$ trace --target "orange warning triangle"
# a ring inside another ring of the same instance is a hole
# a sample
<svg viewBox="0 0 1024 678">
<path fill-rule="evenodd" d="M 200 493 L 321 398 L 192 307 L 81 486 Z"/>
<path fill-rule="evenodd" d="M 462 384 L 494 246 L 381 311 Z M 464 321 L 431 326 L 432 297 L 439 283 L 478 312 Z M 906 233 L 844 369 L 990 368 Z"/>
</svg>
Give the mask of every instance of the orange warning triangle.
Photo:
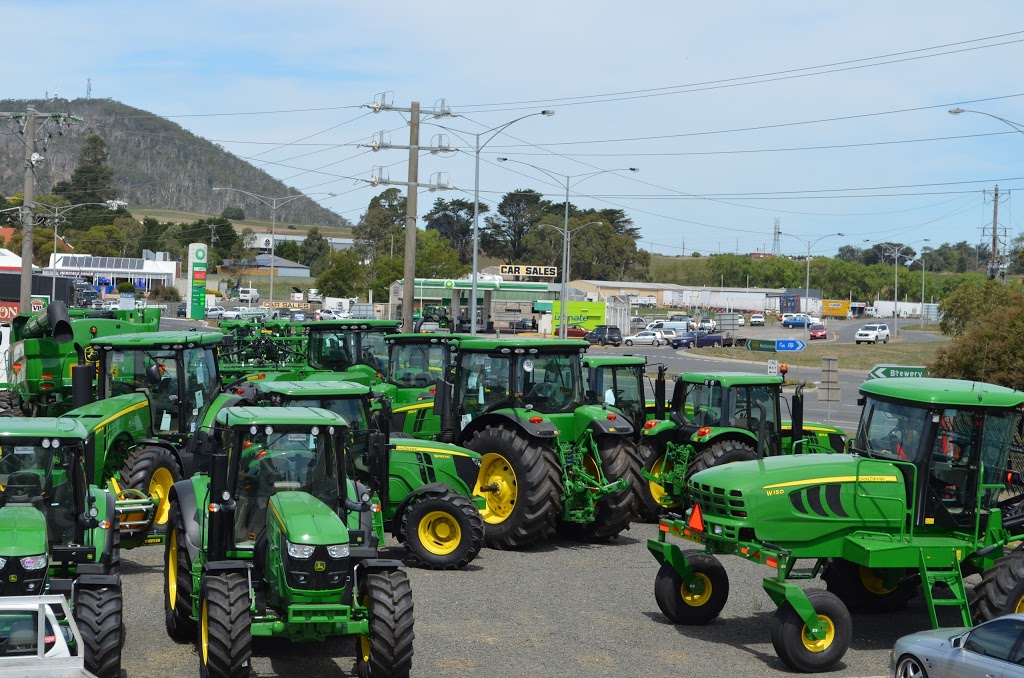
<svg viewBox="0 0 1024 678">
<path fill-rule="evenodd" d="M 703 532 L 704 528 L 704 524 L 702 516 L 702 512 L 699 504 L 695 504 L 693 508 L 687 524 L 693 530 L 697 532 Z"/>
</svg>

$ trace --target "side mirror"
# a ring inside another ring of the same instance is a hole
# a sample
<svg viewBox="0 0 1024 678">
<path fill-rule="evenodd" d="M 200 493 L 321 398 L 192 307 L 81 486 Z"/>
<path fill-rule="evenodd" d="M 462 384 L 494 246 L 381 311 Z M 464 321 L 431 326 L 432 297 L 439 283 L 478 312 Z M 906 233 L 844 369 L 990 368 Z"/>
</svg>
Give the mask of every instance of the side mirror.
<svg viewBox="0 0 1024 678">
<path fill-rule="evenodd" d="M 146 373 L 147 382 L 151 385 L 156 385 L 160 383 L 162 379 L 162 374 L 158 365 L 154 364 L 147 368 Z"/>
<path fill-rule="evenodd" d="M 369 482 L 372 493 L 376 495 L 381 506 L 386 506 L 388 501 L 389 477 L 389 460 L 391 447 L 388 439 L 382 432 L 374 431 L 369 434 L 369 471 L 370 475 Z"/>
<path fill-rule="evenodd" d="M 959 649 L 963 647 L 966 638 L 968 634 L 965 633 L 951 638 L 950 637 L 949 641 L 951 648 L 955 649 Z"/>
</svg>

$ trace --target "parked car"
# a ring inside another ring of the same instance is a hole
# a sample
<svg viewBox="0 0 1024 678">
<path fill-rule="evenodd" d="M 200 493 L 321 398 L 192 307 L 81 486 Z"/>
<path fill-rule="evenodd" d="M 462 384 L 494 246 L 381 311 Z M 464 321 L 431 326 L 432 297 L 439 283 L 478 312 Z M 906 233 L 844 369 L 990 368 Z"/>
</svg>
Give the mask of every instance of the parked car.
<svg viewBox="0 0 1024 678">
<path fill-rule="evenodd" d="M 1024 671 L 1021 666 L 1024 656 L 1021 649 L 1024 638 L 1024 613 L 1006 615 L 972 627 L 942 628 L 923 631 L 902 637 L 897 640 L 890 656 L 890 669 L 894 678 L 971 678 L 1020 676 Z"/>
<path fill-rule="evenodd" d="M 765 326 L 765 318 L 764 314 L 759 313 L 755 313 L 750 315 L 750 326 Z"/>
<path fill-rule="evenodd" d="M 211 319 L 222 319 L 223 315 L 225 311 L 225 308 L 221 306 L 211 306 L 206 308 L 206 318 Z"/>
<path fill-rule="evenodd" d="M 311 303 L 318 302 L 322 302 L 322 295 L 319 289 L 311 288 L 307 290 L 306 298 L 307 302 Z"/>
<path fill-rule="evenodd" d="M 260 301 L 261 297 L 257 289 L 253 288 L 240 288 L 238 291 L 238 300 L 244 302 L 255 303 Z"/>
<path fill-rule="evenodd" d="M 809 340 L 822 339 L 827 339 L 827 334 L 825 326 L 822 324 L 813 324 L 809 326 Z"/>
<path fill-rule="evenodd" d="M 566 330 L 566 338 L 585 338 L 588 332 L 585 328 L 580 327 L 577 325 L 569 325 Z"/>
<path fill-rule="evenodd" d="M 667 345 L 671 340 L 677 336 L 676 330 L 672 329 L 664 329 L 660 331 L 664 343 Z"/>
<path fill-rule="evenodd" d="M 866 325 L 859 329 L 855 335 L 855 344 L 868 343 L 876 344 L 880 341 L 886 345 L 890 337 L 890 333 L 887 324 L 881 323 Z"/>
<path fill-rule="evenodd" d="M 532 318 L 523 317 L 509 323 L 509 329 L 518 330 L 524 330 L 528 331 L 533 329 L 533 324 L 534 322 Z"/>
<path fill-rule="evenodd" d="M 690 316 L 683 314 L 672 314 L 669 318 L 669 322 L 679 322 L 688 323 L 690 320 Z"/>
<path fill-rule="evenodd" d="M 586 335 L 584 338 L 592 344 L 598 344 L 603 346 L 607 344 L 611 344 L 617 347 L 621 345 L 623 341 L 623 337 L 619 327 L 611 325 L 598 325 L 594 330 Z"/>
<path fill-rule="evenodd" d="M 642 345 L 661 346 L 663 342 L 663 336 L 660 332 L 645 330 L 624 338 L 625 346 Z"/>
<path fill-rule="evenodd" d="M 220 315 L 220 319 L 225 320 L 236 320 L 241 318 L 242 314 L 246 309 L 248 307 L 241 306 L 237 306 L 230 309 L 222 310 Z"/>
<path fill-rule="evenodd" d="M 698 330 L 687 332 L 682 334 L 673 339 L 670 343 L 673 349 L 684 348 L 718 347 L 722 346 L 722 335 Z"/>
<path fill-rule="evenodd" d="M 177 317 L 187 317 L 187 302 L 183 302 L 178 304 L 176 314 Z"/>
<path fill-rule="evenodd" d="M 717 328 L 717 323 L 712 319 L 708 318 L 704 318 L 697 321 L 696 330 L 707 332 L 714 332 Z"/>
<path fill-rule="evenodd" d="M 743 315 L 739 315 L 738 319 L 737 319 L 739 328 L 740 327 L 744 327 L 745 325 L 745 319 Z"/>
</svg>

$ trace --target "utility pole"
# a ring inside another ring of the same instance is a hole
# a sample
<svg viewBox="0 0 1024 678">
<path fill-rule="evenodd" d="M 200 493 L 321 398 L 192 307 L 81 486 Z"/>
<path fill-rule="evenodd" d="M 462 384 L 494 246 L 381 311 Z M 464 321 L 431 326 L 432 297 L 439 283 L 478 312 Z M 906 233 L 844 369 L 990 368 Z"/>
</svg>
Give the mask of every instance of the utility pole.
<svg viewBox="0 0 1024 678">
<path fill-rule="evenodd" d="M 1006 272 L 999 250 L 998 210 L 999 200 L 999 190 L 997 184 L 994 189 L 993 208 L 992 239 L 992 253 L 988 271 L 990 279 L 997 279 L 1006 284 Z"/>
<path fill-rule="evenodd" d="M 410 108 L 410 133 L 408 171 L 408 179 L 404 265 L 404 280 L 402 313 L 403 331 L 408 332 L 413 331 L 413 313 L 415 301 L 415 277 L 417 214 L 420 107 L 419 102 L 413 101 Z"/>
</svg>

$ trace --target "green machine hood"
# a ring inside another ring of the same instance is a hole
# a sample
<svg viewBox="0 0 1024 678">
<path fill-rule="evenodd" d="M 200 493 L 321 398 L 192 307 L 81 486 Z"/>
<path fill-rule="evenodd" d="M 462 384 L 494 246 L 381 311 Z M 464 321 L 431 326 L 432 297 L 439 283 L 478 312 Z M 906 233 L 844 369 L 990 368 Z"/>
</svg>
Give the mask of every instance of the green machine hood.
<svg viewBox="0 0 1024 678">
<path fill-rule="evenodd" d="M 8 505 L 0 509 L 0 557 L 24 556 L 42 554 L 47 553 L 46 522 L 43 513 L 31 506 L 23 505 Z"/>
<path fill-rule="evenodd" d="M 699 505 L 708 537 L 747 540 L 739 532 L 751 528 L 757 540 L 794 546 L 815 544 L 820 545 L 834 539 L 841 553 L 841 539 L 855 530 L 899 531 L 905 517 L 907 497 L 904 475 L 895 463 L 841 454 L 831 455 L 793 455 L 727 464 L 702 471 L 692 476 L 689 484 L 693 503 Z"/>
<path fill-rule="evenodd" d="M 292 544 L 317 545 L 348 544 L 348 533 L 340 517 L 329 507 L 315 497 L 304 492 L 292 491 L 281 491 L 272 496 L 270 503 L 270 515 L 278 524 L 278 528 Z"/>
</svg>

